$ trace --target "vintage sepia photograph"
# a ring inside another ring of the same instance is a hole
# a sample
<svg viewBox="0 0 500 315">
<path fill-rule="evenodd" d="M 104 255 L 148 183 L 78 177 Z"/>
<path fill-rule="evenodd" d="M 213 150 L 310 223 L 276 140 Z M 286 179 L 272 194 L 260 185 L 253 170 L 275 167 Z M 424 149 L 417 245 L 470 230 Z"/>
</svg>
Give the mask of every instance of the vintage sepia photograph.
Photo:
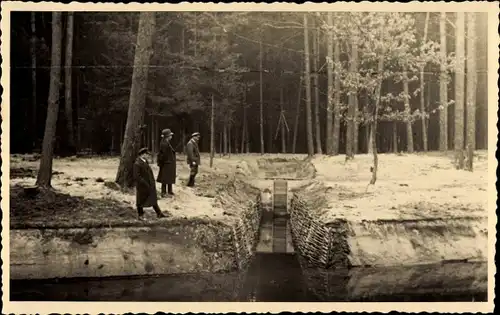
<svg viewBox="0 0 500 315">
<path fill-rule="evenodd" d="M 254 4 L 195 4 L 29 3 L 2 1 L 2 104 L 1 108 L 3 300 L 6 312 L 59 312 L 82 312 L 87 306 L 59 302 L 89 302 L 95 312 L 143 311 L 146 304 L 153 310 L 173 311 L 165 302 L 255 302 L 248 304 L 228 304 L 235 311 L 270 311 L 265 302 L 274 302 L 277 309 L 295 310 L 285 302 L 327 302 L 322 310 L 347 310 L 351 305 L 360 311 L 370 311 L 365 302 L 374 302 L 388 310 L 402 310 L 407 304 L 423 310 L 462 311 L 493 310 L 495 264 L 496 152 L 498 97 L 498 2 L 430 3 Z M 195 303 L 183 304 L 182 312 L 194 311 Z M 126 306 L 112 302 L 156 302 Z M 301 310 L 316 310 L 314 303 Z"/>
</svg>

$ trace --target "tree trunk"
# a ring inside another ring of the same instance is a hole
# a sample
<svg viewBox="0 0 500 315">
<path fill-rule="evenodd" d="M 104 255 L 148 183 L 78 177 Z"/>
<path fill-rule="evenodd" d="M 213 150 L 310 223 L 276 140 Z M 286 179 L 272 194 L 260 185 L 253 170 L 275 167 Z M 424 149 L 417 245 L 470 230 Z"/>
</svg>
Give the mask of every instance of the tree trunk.
<svg viewBox="0 0 500 315">
<path fill-rule="evenodd" d="M 284 95 L 283 86 L 281 86 L 280 91 L 280 119 L 281 139 L 281 151 L 282 153 L 286 153 L 286 135 L 285 128 L 286 122 L 284 112 Z"/>
<path fill-rule="evenodd" d="M 374 110 L 372 123 L 371 130 L 373 136 L 372 143 L 373 152 L 374 164 L 372 171 L 372 177 L 370 183 L 372 185 L 374 185 L 377 179 L 378 163 L 377 147 L 376 134 L 377 130 L 378 110 L 380 102 L 382 81 L 382 74 L 384 70 L 384 52 L 382 52 L 378 62 L 377 72 L 379 76 L 378 83 L 376 90 Z"/>
<path fill-rule="evenodd" d="M 407 65 L 404 65 L 403 74 L 404 101 L 405 113 L 406 126 L 407 136 L 407 152 L 409 153 L 414 153 L 413 137 L 412 124 L 411 109 L 409 101 L 409 89 L 408 84 Z"/>
<path fill-rule="evenodd" d="M 155 136 L 155 127 L 156 129 L 155 123 L 155 119 L 153 114 L 151 114 L 151 122 L 150 137 L 151 153 L 152 151 L 153 160 L 156 155 Z"/>
<path fill-rule="evenodd" d="M 465 12 L 457 12 L 456 27 L 456 58 L 457 60 L 455 70 L 455 122 L 454 147 L 458 163 L 458 169 L 464 169 L 464 158 L 463 154 L 464 144 L 464 72 L 465 63 L 464 65 L 465 31 Z"/>
<path fill-rule="evenodd" d="M 296 152 L 296 142 L 298 133 L 298 129 L 300 113 L 301 95 L 302 90 L 303 86 L 302 85 L 303 77 L 301 76 L 299 81 L 298 92 L 298 96 L 295 115 L 294 129 L 292 147 L 292 153 L 295 154 Z"/>
<path fill-rule="evenodd" d="M 244 153 L 244 150 L 246 141 L 247 121 L 247 87 L 245 83 L 245 88 L 243 94 L 243 125 L 242 129 L 241 146 L 241 153 Z"/>
<path fill-rule="evenodd" d="M 224 156 L 223 155 L 223 131 L 221 131 L 219 135 L 219 147 L 220 157 Z"/>
<path fill-rule="evenodd" d="M 428 151 L 428 145 L 427 128 L 426 117 L 427 111 L 425 105 L 425 84 L 424 80 L 425 76 L 424 72 L 425 68 L 425 64 L 421 66 L 420 77 L 420 99 L 421 111 L 422 133 L 423 149 L 424 153 Z M 423 44 L 427 43 L 427 38 L 429 19 L 430 13 L 427 11 L 424 29 Z"/>
<path fill-rule="evenodd" d="M 307 15 L 308 13 L 304 13 L 304 50 L 305 52 L 304 57 L 305 65 L 306 97 L 306 124 L 307 142 L 308 156 L 314 156 L 314 150 L 312 125 L 311 104 L 311 88 L 310 65 L 309 47 L 308 30 L 308 24 Z"/>
<path fill-rule="evenodd" d="M 263 58 L 262 37 L 262 33 L 261 31 L 261 36 L 259 44 L 260 54 L 259 62 L 260 92 L 260 143 L 261 153 L 263 156 L 264 152 L 264 129 L 263 124 L 264 126 L 263 117 Z"/>
<path fill-rule="evenodd" d="M 355 121 L 354 123 L 356 113 L 355 112 L 355 107 L 357 92 L 354 88 L 349 91 L 348 102 L 347 127 L 346 136 L 346 160 L 354 158 L 354 137 Z M 351 40 L 351 45 L 352 49 L 351 56 L 349 64 L 349 70 L 350 74 L 354 76 L 357 70 L 357 39 L 354 35 Z"/>
<path fill-rule="evenodd" d="M 45 129 L 42 147 L 42 151 L 39 170 L 37 177 L 36 185 L 43 188 L 51 188 L 52 168 L 52 163 L 57 122 L 59 107 L 59 94 L 61 70 L 62 31 L 61 20 L 61 12 L 52 12 L 52 38 L 51 61 L 50 80 L 48 101 L 47 116 L 45 125 Z"/>
<path fill-rule="evenodd" d="M 334 109 L 333 92 L 334 94 L 333 85 L 333 23 L 332 12 L 327 12 L 327 22 L 328 26 L 327 37 L 327 57 L 326 55 L 327 67 L 328 90 L 327 101 L 327 117 L 326 140 L 326 153 L 330 155 L 334 154 L 333 135 L 333 113 Z"/>
<path fill-rule="evenodd" d="M 352 110 L 353 114 L 352 119 L 352 125 L 353 139 L 352 143 L 353 149 L 353 154 L 357 154 L 359 149 L 358 138 L 359 127 L 358 118 L 358 89 L 356 88 L 354 92 L 353 99 L 353 108 Z M 353 73 L 357 73 L 358 69 L 358 37 L 354 35 L 353 39 L 352 54 L 352 59 Z"/>
<path fill-rule="evenodd" d="M 65 60 L 65 110 L 67 127 L 68 135 L 68 143 L 70 147 L 71 152 L 76 153 L 76 148 L 75 141 L 73 120 L 72 99 L 72 72 L 73 30 L 73 22 L 74 16 L 73 12 L 68 12 L 67 21 L 66 43 Z"/>
<path fill-rule="evenodd" d="M 472 12 L 467 13 L 468 21 L 468 27 L 467 36 L 468 40 L 467 47 L 467 137 L 466 141 L 468 150 L 467 164 L 467 168 L 469 171 L 473 171 L 473 153 L 476 147 L 475 139 L 476 131 L 476 92 L 477 84 L 476 61 L 477 56 L 476 45 L 476 13 Z"/>
<path fill-rule="evenodd" d="M 37 61 L 36 56 L 36 12 L 31 12 L 31 42 L 30 42 L 32 70 L 31 72 L 32 76 L 31 75 L 32 83 L 32 106 L 31 121 L 32 127 L 31 125 L 32 139 L 32 146 L 34 150 L 37 145 L 37 137 L 38 139 L 37 130 L 37 79 L 36 81 L 37 76 L 36 65 Z"/>
<path fill-rule="evenodd" d="M 141 12 L 140 15 L 136 47 L 135 49 L 134 66 L 133 70 L 126 127 L 124 139 L 121 154 L 120 162 L 115 181 L 122 187 L 131 187 L 134 185 L 133 176 L 133 164 L 137 155 L 138 145 L 141 133 L 140 126 L 143 120 L 146 95 L 146 90 L 148 79 L 148 67 L 152 51 L 152 41 L 156 25 L 155 16 L 155 12 Z"/>
<path fill-rule="evenodd" d="M 373 129 L 370 125 L 369 127 L 368 134 L 369 132 L 368 139 L 368 153 L 371 154 L 373 153 L 373 142 L 374 140 Z"/>
<path fill-rule="evenodd" d="M 319 31 L 313 24 L 314 30 L 313 28 L 312 51 L 312 58 L 313 74 L 314 72 L 313 79 L 313 83 L 315 96 L 315 100 L 314 113 L 315 117 L 314 121 L 315 129 L 314 134 L 315 132 L 316 148 L 316 153 L 322 154 L 320 127 L 319 102 L 320 98 L 319 97 L 319 78 L 318 74 L 319 52 L 318 48 L 319 46 Z"/>
<path fill-rule="evenodd" d="M 227 131 L 227 124 L 224 120 L 223 127 L 223 154 L 225 157 L 228 153 L 228 148 Z"/>
<path fill-rule="evenodd" d="M 333 136 L 333 154 L 336 155 L 339 153 L 340 129 L 340 73 L 341 69 L 340 62 L 340 41 L 336 39 L 334 47 L 334 61 L 333 59 L 335 72 L 334 83 L 334 113 Z"/>
<path fill-rule="evenodd" d="M 228 150 L 228 155 L 230 156 L 232 152 L 231 141 L 232 140 L 231 131 L 232 127 L 231 122 L 228 126 L 228 132 L 227 130 L 228 136 L 227 134 Z"/>
<path fill-rule="evenodd" d="M 440 131 L 439 150 L 444 151 L 448 150 L 448 112 L 447 108 L 448 104 L 448 94 L 446 62 L 447 57 L 446 38 L 446 13 L 441 11 L 440 22 L 440 55 L 441 59 L 440 88 L 440 96 L 439 117 Z"/>
<path fill-rule="evenodd" d="M 214 95 L 212 95 L 211 100 L 211 108 L 210 127 L 210 168 L 214 167 L 213 166 L 214 151 L 215 141 L 214 119 L 215 111 L 215 104 Z"/>
<path fill-rule="evenodd" d="M 397 130 L 397 121 L 394 121 L 393 124 L 393 133 L 392 137 L 393 143 L 393 152 L 396 153 L 398 152 L 398 147 Z"/>
</svg>

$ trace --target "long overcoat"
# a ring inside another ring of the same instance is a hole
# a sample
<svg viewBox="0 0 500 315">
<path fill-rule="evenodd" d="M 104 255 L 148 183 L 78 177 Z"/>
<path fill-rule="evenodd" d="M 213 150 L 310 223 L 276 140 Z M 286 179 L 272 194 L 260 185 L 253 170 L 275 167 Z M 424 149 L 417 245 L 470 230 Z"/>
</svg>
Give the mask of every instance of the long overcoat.
<svg viewBox="0 0 500 315">
<path fill-rule="evenodd" d="M 196 140 L 190 139 L 192 140 L 189 140 L 186 146 L 187 163 L 191 166 L 192 162 L 196 162 L 197 165 L 200 165 L 200 155 L 198 145 L 195 141 Z"/>
<path fill-rule="evenodd" d="M 148 162 L 139 157 L 135 160 L 133 171 L 136 184 L 136 205 L 139 207 L 151 207 L 157 204 L 157 194 L 155 182 L 153 173 L 151 168 L 148 163 Z"/>
<path fill-rule="evenodd" d="M 157 179 L 157 182 L 164 184 L 175 184 L 176 178 L 176 155 L 175 151 L 171 145 L 170 142 L 163 138 L 160 144 L 160 148 L 158 156 L 158 161 L 159 171 Z"/>
</svg>

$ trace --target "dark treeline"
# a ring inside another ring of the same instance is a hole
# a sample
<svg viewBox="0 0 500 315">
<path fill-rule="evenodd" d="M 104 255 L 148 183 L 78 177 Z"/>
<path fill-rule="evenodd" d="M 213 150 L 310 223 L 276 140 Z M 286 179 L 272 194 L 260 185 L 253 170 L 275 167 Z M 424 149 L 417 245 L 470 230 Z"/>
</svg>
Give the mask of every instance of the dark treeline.
<svg viewBox="0 0 500 315">
<path fill-rule="evenodd" d="M 346 153 L 347 139 L 351 139 L 354 153 L 368 152 L 370 133 L 369 123 L 374 99 L 370 93 L 374 80 L 365 69 L 376 72 L 377 66 L 376 51 L 383 41 L 370 43 L 379 21 L 345 13 L 335 13 L 332 25 L 328 23 L 327 14 L 279 13 L 219 13 L 211 12 L 157 13 L 152 55 L 149 65 L 133 65 L 139 13 L 97 13 L 75 12 L 74 17 L 71 102 L 75 148 L 71 143 L 65 111 L 64 74 L 69 69 L 62 69 L 55 154 L 66 155 L 87 150 L 97 153 L 119 153 L 126 125 L 133 66 L 150 66 L 144 120 L 143 144 L 156 149 L 161 129 L 170 128 L 175 134 L 174 143 L 181 152 L 188 135 L 196 130 L 202 133 L 200 149 L 210 151 L 210 115 L 213 95 L 215 107 L 215 151 L 220 152 L 261 152 L 260 111 L 262 107 L 264 149 L 265 153 L 292 152 L 296 128 L 296 153 L 308 153 L 307 111 L 310 103 L 310 120 L 315 152 L 328 152 L 327 138 L 329 103 L 336 103 L 341 117 L 338 139 L 338 153 Z M 440 146 L 440 92 L 442 61 L 434 62 L 439 57 L 442 16 L 438 13 L 416 13 L 404 16 L 404 23 L 388 24 L 386 38 L 395 39 L 382 48 L 386 52 L 384 77 L 380 92 L 382 96 L 376 136 L 378 152 L 407 151 L 409 146 L 407 132 L 412 130 L 413 150 L 424 151 L 422 134 L 420 85 L 418 63 L 425 59 L 424 74 L 424 98 L 429 150 L 438 150 Z M 40 152 L 44 132 L 50 78 L 51 12 L 13 12 L 11 19 L 11 153 Z M 481 150 L 487 147 L 487 14 L 477 13 L 475 20 L 475 33 L 477 85 L 475 99 L 475 147 Z M 456 94 L 455 87 L 456 13 L 446 13 L 447 99 L 453 102 Z M 447 106 L 448 149 L 454 149 L 455 103 L 450 102 Z M 65 61 L 68 15 L 62 14 L 62 67 Z M 405 117 L 405 87 L 401 77 L 408 76 L 409 111 Z M 332 36 L 332 51 L 339 54 L 337 62 L 329 55 L 328 36 Z M 308 47 L 310 74 L 304 68 L 304 47 Z M 332 60 L 333 78 L 341 82 L 328 81 L 329 60 Z M 357 117 L 351 131 L 348 118 L 351 110 Z M 332 94 L 339 97 L 328 98 L 328 85 L 333 86 Z M 465 37 L 465 57 L 471 39 Z M 308 40 L 306 46 L 304 27 L 306 19 Z M 351 34 L 356 27 L 360 28 L 358 34 Z M 33 73 L 33 55 L 37 65 Z M 406 119 L 411 116 L 410 130 Z M 353 139 L 346 136 L 353 131 Z M 299 112 L 296 126 L 297 107 Z"/>
</svg>

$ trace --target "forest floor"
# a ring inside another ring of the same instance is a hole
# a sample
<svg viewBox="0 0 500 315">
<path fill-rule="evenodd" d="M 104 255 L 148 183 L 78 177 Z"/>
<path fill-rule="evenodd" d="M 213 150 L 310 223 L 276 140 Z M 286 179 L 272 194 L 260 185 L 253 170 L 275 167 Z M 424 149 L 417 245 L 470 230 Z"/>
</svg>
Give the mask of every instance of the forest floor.
<svg viewBox="0 0 500 315">
<path fill-rule="evenodd" d="M 116 157 L 66 158 L 54 158 L 52 184 L 56 193 L 32 195 L 25 188 L 35 185 L 39 159 L 32 155 L 11 155 L 10 166 L 10 227 L 80 227 L 142 225 L 155 225 L 167 220 L 213 220 L 231 222 L 261 190 L 272 187 L 272 177 L 288 178 L 291 189 L 303 191 L 325 222 L 337 218 L 344 218 L 348 220 L 407 219 L 472 215 L 487 216 L 487 169 L 488 159 L 486 151 L 477 151 L 475 159 L 474 172 L 455 170 L 451 154 L 434 153 L 405 155 L 379 154 L 378 180 L 374 186 L 367 187 L 371 177 L 372 156 L 365 154 L 357 155 L 353 161 L 345 162 L 345 156 L 317 156 L 309 159 L 304 155 L 280 154 L 266 155 L 254 154 L 214 157 L 214 168 L 209 168 L 209 154 L 203 154 L 196 188 L 185 187 L 189 172 L 184 155 L 178 155 L 177 169 L 178 176 L 173 198 L 159 198 L 159 205 L 162 210 L 171 214 L 170 218 L 157 220 L 152 209 L 146 209 L 145 222 L 136 221 L 135 191 L 122 191 L 113 183 L 120 160 Z M 154 162 L 152 166 L 155 176 L 159 172 Z"/>
</svg>

